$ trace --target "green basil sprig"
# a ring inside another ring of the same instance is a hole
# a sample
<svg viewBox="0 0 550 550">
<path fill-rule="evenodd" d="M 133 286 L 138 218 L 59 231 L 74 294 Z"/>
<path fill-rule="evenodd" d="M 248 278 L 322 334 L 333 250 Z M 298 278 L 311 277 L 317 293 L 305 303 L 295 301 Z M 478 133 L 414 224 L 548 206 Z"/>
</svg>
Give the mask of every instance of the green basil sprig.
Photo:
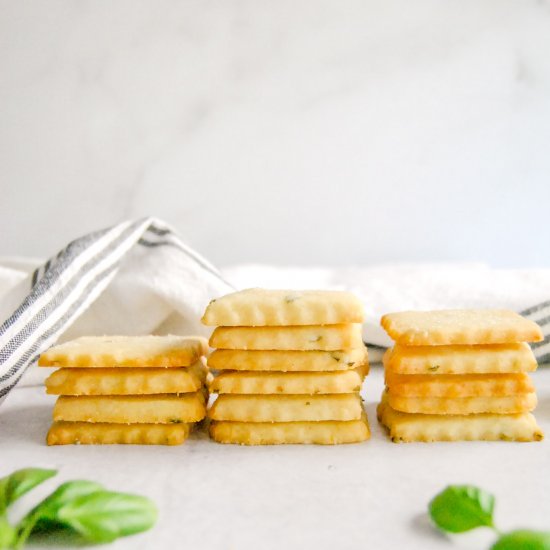
<svg viewBox="0 0 550 550">
<path fill-rule="evenodd" d="M 498 536 L 497 541 L 492 545 L 490 550 L 550 550 L 550 532 L 544 532 L 528 530 L 517 530 L 503 534 L 495 525 L 493 516 L 495 504 L 495 497 L 489 493 L 472 485 L 450 485 L 432 499 L 427 507 L 431 518 L 435 524 L 441 531 L 455 534 L 464 532 L 481 527 L 491 528 Z"/>
<path fill-rule="evenodd" d="M 456 485 L 447 487 L 444 491 L 435 496 L 429 504 L 429 513 L 436 525 L 442 530 L 453 533 L 462 533 L 478 527 L 488 527 L 493 528 L 493 514 L 495 502 L 494 496 L 476 487 L 466 485 L 460 486 Z"/>
<path fill-rule="evenodd" d="M 84 542 L 99 543 L 111 542 L 117 538 L 145 531 L 153 526 L 157 518 L 156 506 L 146 497 L 109 491 L 105 489 L 98 483 L 79 480 L 64 483 L 26 514 L 16 526 L 10 525 L 7 519 L 7 511 L 10 505 L 21 496 L 33 488 L 56 474 L 55 470 L 29 468 L 15 472 L 0 480 L 0 549 L 15 548 L 22 548 L 29 536 L 36 532 L 49 532 L 67 529 L 78 535 Z"/>
</svg>

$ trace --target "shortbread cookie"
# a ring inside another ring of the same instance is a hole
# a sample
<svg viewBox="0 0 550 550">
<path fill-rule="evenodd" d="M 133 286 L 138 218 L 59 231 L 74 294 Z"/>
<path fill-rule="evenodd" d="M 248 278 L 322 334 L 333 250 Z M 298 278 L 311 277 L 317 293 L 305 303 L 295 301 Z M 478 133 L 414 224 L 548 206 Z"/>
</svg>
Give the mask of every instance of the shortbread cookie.
<svg viewBox="0 0 550 550">
<path fill-rule="evenodd" d="M 282 372 L 236 371 L 224 371 L 214 378 L 210 386 L 210 391 L 224 394 L 335 394 L 359 392 L 364 378 L 368 370 L 368 365 L 353 370 L 329 372 Z"/>
<path fill-rule="evenodd" d="M 116 368 L 64 368 L 54 371 L 45 381 L 47 394 L 64 395 L 136 395 L 182 393 L 196 392 L 204 385 L 207 370 L 202 362 L 198 361 L 194 366 L 183 368 L 126 368 L 122 369 Z"/>
<path fill-rule="evenodd" d="M 509 396 L 534 392 L 535 388 L 530 377 L 526 373 L 508 374 L 493 374 L 431 375 L 403 375 L 386 372 L 385 380 L 391 394 L 408 397 L 436 397 L 447 398 L 493 396 Z"/>
<path fill-rule="evenodd" d="M 366 441 L 370 436 L 369 427 L 365 416 L 361 419 L 352 421 L 278 422 L 235 422 L 215 421 L 211 422 L 209 431 L 213 440 L 222 443 L 249 445 L 295 444 L 324 444 L 328 445 L 337 444 L 356 443 Z"/>
<path fill-rule="evenodd" d="M 505 310 L 440 310 L 438 311 L 409 311 L 384 315 L 381 320 L 382 326 L 396 343 L 409 346 L 426 345 L 431 346 L 435 345 L 468 344 L 492 344 L 526 342 L 537 342 L 543 339 L 542 331 L 537 324 L 511 311 Z"/>
<path fill-rule="evenodd" d="M 219 396 L 209 411 L 209 417 L 214 420 L 250 422 L 278 422 L 335 420 L 346 421 L 360 419 L 363 413 L 362 403 L 358 394 L 312 395 L 233 395 L 225 394 Z"/>
<path fill-rule="evenodd" d="M 233 293 L 211 301 L 207 308 L 202 320 L 204 324 L 212 326 L 277 326 L 300 325 L 329 325 L 347 323 L 362 323 L 364 319 L 363 305 L 359 299 L 349 292 L 335 291 L 323 291 L 307 290 L 303 291 L 283 290 L 269 290 L 256 288 Z"/>
<path fill-rule="evenodd" d="M 179 445 L 187 439 L 193 425 L 188 423 L 168 424 L 120 424 L 77 422 L 65 422 L 61 421 L 53 423 L 47 435 L 47 445 L 85 444 L 127 444 L 150 445 Z"/>
<path fill-rule="evenodd" d="M 363 346 L 361 324 L 342 324 L 340 325 L 318 326 L 264 327 L 219 327 L 215 329 L 210 339 L 210 346 L 214 348 L 250 350 L 341 350 L 349 348 L 358 348 Z"/>
<path fill-rule="evenodd" d="M 535 392 L 511 396 L 503 396 L 499 397 L 493 396 L 452 398 L 438 397 L 406 397 L 392 394 L 390 390 L 387 394 L 388 405 L 395 410 L 408 413 L 447 415 L 465 415 L 485 413 L 504 414 L 514 414 L 532 411 L 536 407 L 537 399 Z"/>
<path fill-rule="evenodd" d="M 367 348 L 362 344 L 359 348 L 336 351 L 323 351 L 237 350 L 230 350 L 222 349 L 213 351 L 208 358 L 207 362 L 210 367 L 217 370 L 260 371 L 302 372 L 313 371 L 336 371 L 353 369 L 368 362 Z"/>
<path fill-rule="evenodd" d="M 205 398 L 203 392 L 199 392 L 176 395 L 135 396 L 60 396 L 54 406 L 53 417 L 55 421 L 118 423 L 184 423 L 200 421 L 205 417 Z"/>
<path fill-rule="evenodd" d="M 398 374 L 473 374 L 530 372 L 536 370 L 537 362 L 528 344 L 524 343 L 514 344 L 465 346 L 452 345 L 448 346 L 408 346 L 396 345 L 385 353 L 383 360 L 386 372 Z"/>
<path fill-rule="evenodd" d="M 116 367 L 184 367 L 192 365 L 203 355 L 207 354 L 208 348 L 206 339 L 199 337 L 163 336 L 99 336 L 83 337 L 53 347 L 41 355 L 38 362 L 39 366 L 56 367 L 97 367 L 101 368 Z"/>
<path fill-rule="evenodd" d="M 534 417 L 531 413 L 499 415 L 495 414 L 459 415 L 442 415 L 410 414 L 396 411 L 383 402 L 378 407 L 378 420 L 388 429 L 390 437 L 393 442 L 425 442 L 470 440 L 493 441 L 497 440 L 510 441 L 539 441 L 543 439 L 543 433 L 538 426 Z"/>
</svg>

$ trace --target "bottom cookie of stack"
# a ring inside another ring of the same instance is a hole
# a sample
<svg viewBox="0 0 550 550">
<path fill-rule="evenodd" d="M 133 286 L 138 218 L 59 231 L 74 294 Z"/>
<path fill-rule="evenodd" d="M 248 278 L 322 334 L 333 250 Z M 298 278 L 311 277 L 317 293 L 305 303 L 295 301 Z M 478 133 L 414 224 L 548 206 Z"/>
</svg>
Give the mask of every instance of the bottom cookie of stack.
<svg viewBox="0 0 550 550">
<path fill-rule="evenodd" d="M 386 427 L 393 442 L 471 441 L 479 440 L 490 441 L 516 441 L 520 442 L 539 441 L 543 439 L 543 434 L 537 424 L 533 415 L 528 412 L 512 414 L 481 413 L 475 414 L 429 414 L 401 412 L 394 409 L 389 405 L 386 391 L 377 409 L 378 419 L 382 425 Z"/>
<path fill-rule="evenodd" d="M 366 416 L 364 415 L 360 420 L 346 421 L 302 421 L 280 422 L 245 422 L 223 421 L 212 421 L 210 425 L 210 435 L 217 443 L 234 443 L 244 445 L 309 444 L 321 444 L 330 445 L 362 442 L 368 439 L 370 434 Z"/>
<path fill-rule="evenodd" d="M 178 445 L 183 443 L 188 437 L 194 425 L 193 423 L 162 424 L 145 423 L 141 424 L 126 424 L 55 421 L 48 432 L 47 445 L 86 444 L 127 444 L 150 445 Z"/>
</svg>

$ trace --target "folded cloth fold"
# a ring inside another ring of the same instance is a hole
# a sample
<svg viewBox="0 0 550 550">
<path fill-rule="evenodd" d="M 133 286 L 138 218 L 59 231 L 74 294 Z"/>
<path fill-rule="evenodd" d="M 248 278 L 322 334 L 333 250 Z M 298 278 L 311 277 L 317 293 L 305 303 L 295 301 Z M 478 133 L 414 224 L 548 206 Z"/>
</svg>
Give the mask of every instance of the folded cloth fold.
<svg viewBox="0 0 550 550">
<path fill-rule="evenodd" d="M 205 329 L 200 323 L 200 317 L 210 299 L 231 291 L 232 287 L 212 264 L 182 242 L 168 225 L 152 217 L 133 221 L 127 221 L 106 229 L 94 232 L 72 241 L 56 255 L 18 282 L 0 297 L 0 319 L 4 320 L 0 328 L 0 401 L 18 384 L 28 366 L 36 360 L 39 354 L 60 339 L 67 340 L 81 335 L 114 334 L 138 335 L 143 334 L 205 334 Z"/>
</svg>

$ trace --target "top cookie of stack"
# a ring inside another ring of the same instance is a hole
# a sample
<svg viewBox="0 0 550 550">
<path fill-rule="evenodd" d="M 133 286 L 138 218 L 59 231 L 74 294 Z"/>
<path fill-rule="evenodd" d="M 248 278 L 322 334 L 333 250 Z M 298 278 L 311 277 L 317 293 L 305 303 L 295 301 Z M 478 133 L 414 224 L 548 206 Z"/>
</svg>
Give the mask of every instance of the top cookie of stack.
<svg viewBox="0 0 550 550">
<path fill-rule="evenodd" d="M 218 442 L 247 444 L 320 443 L 329 444 L 362 441 L 368 438 L 369 432 L 358 391 L 368 368 L 367 352 L 362 340 L 363 307 L 360 301 L 351 293 L 332 291 L 301 291 L 250 289 L 225 296 L 210 303 L 202 319 L 204 324 L 216 327 L 210 340 L 211 347 L 217 348 L 208 358 L 209 367 L 220 371 L 209 388 L 220 395 L 209 411 L 211 436 Z"/>
<path fill-rule="evenodd" d="M 504 310 L 443 310 L 439 311 L 416 311 L 386 314 L 380 322 L 395 342 L 395 346 L 386 352 L 384 359 L 386 386 L 378 412 L 381 421 L 389 430 L 393 441 L 491 440 L 497 439 L 523 441 L 541 440 L 542 434 L 530 412 L 536 406 L 536 396 L 532 382 L 527 372 L 537 369 L 536 361 L 527 342 L 540 340 L 542 336 L 539 326 L 513 312 Z"/>
</svg>

